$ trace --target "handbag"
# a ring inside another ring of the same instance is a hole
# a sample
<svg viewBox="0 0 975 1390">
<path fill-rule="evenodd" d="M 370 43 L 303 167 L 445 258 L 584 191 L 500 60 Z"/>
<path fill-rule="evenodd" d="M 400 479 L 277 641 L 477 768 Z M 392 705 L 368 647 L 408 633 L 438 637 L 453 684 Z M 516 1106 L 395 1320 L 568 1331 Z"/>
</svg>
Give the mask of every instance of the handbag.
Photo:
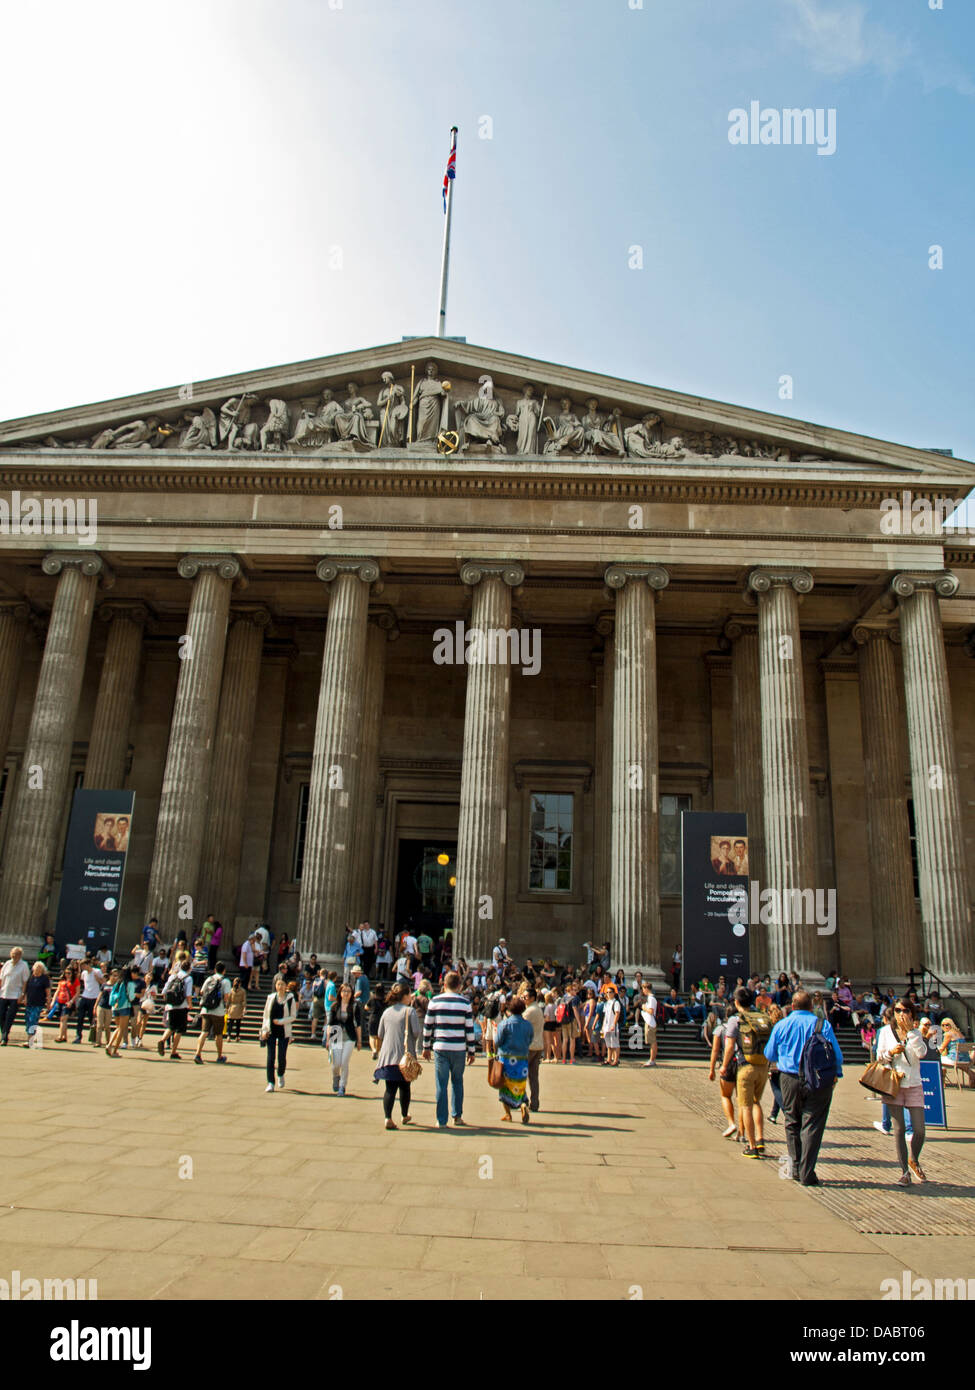
<svg viewBox="0 0 975 1390">
<path fill-rule="evenodd" d="M 399 1070 L 405 1082 L 411 1085 L 422 1073 L 422 1067 L 415 1053 L 411 1053 L 407 1050 L 410 1022 L 410 1011 L 408 1007 L 404 1016 L 404 1049 L 403 1054 L 398 1064 Z"/>
<path fill-rule="evenodd" d="M 499 1057 L 495 1057 L 489 1058 L 487 1076 L 488 1084 L 494 1089 L 500 1089 L 504 1078 L 504 1069 L 503 1064 Z"/>
<path fill-rule="evenodd" d="M 869 1063 L 859 1078 L 859 1083 L 867 1089 L 890 1099 L 896 1097 L 899 1091 L 902 1079 L 900 1073 L 875 1061 Z"/>
</svg>

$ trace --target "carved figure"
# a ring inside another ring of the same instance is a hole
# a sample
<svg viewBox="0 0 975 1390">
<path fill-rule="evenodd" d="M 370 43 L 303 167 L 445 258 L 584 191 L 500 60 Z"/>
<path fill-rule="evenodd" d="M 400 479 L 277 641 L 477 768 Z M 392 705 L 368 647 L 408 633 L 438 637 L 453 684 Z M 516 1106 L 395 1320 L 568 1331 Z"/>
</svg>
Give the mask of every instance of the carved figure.
<svg viewBox="0 0 975 1390">
<path fill-rule="evenodd" d="M 477 395 L 465 401 L 458 401 L 455 406 L 463 421 L 465 444 L 490 444 L 501 452 L 506 452 L 502 437 L 506 413 L 503 403 L 494 396 L 493 381 L 489 375 L 482 375 L 478 380 L 478 390 Z"/>
<path fill-rule="evenodd" d="M 114 449 L 131 448 L 150 449 L 163 441 L 158 434 L 160 423 L 159 417 L 152 416 L 144 420 L 138 420 L 114 429 L 105 429 L 95 437 L 90 446 L 94 449 Z"/>
<path fill-rule="evenodd" d="M 560 400 L 561 412 L 554 422 L 551 417 L 545 417 L 544 423 L 549 433 L 549 437 L 542 452 L 546 455 L 558 455 L 562 452 L 582 453 L 585 447 L 585 430 L 572 410 L 571 402 L 567 397 Z"/>
<path fill-rule="evenodd" d="M 417 407 L 416 423 L 413 437 L 414 441 L 435 443 L 440 428 L 441 400 L 444 394 L 443 383 L 438 380 L 439 368 L 435 361 L 427 361 L 425 368 L 425 377 L 417 383 L 409 408 Z"/>
<path fill-rule="evenodd" d="M 622 457 L 625 453 L 619 410 L 614 411 L 612 417 L 604 417 L 598 412 L 598 401 L 591 398 L 587 403 L 588 410 L 582 421 L 585 438 L 585 449 L 588 454 L 608 454 Z M 610 426 L 610 418 L 614 421 L 615 429 Z"/>
<path fill-rule="evenodd" d="M 301 448 L 319 447 L 334 440 L 336 431 L 335 420 L 341 410 L 340 404 L 334 401 L 332 389 L 326 388 L 322 390 L 322 404 L 315 410 L 302 410 L 293 437 L 286 442 Z"/>
<path fill-rule="evenodd" d="M 335 426 L 339 440 L 350 440 L 364 447 L 370 448 L 375 447 L 378 426 L 370 403 L 366 398 L 359 396 L 357 384 L 353 381 L 347 384 L 347 398 L 342 409 L 335 415 Z"/>
<path fill-rule="evenodd" d="M 508 429 L 517 434 L 516 453 L 521 454 L 538 454 L 538 440 L 543 407 L 534 397 L 534 386 L 529 383 L 524 386 L 522 396 L 516 404 L 512 413 L 508 417 L 506 423 Z"/>
<path fill-rule="evenodd" d="M 260 446 L 262 450 L 274 452 L 283 450 L 290 432 L 290 418 L 286 402 L 280 399 L 273 398 L 268 401 L 269 415 L 267 420 L 260 430 Z"/>
<path fill-rule="evenodd" d="M 182 450 L 209 450 L 217 447 L 217 419 L 212 409 L 206 407 L 198 413 L 190 411 L 184 413 L 183 419 L 189 427 L 183 431 L 178 447 Z"/>
<path fill-rule="evenodd" d="M 400 447 L 404 444 L 407 417 L 409 412 L 404 388 L 395 384 L 393 373 L 384 371 L 381 377 L 383 384 L 377 399 L 377 411 L 380 423 L 380 437 L 383 446 Z"/>
<path fill-rule="evenodd" d="M 225 441 L 229 452 L 239 449 L 256 450 L 259 446 L 259 426 L 250 420 L 251 408 L 258 402 L 258 397 L 250 392 L 230 398 L 220 409 L 219 436 L 221 441 Z"/>
</svg>

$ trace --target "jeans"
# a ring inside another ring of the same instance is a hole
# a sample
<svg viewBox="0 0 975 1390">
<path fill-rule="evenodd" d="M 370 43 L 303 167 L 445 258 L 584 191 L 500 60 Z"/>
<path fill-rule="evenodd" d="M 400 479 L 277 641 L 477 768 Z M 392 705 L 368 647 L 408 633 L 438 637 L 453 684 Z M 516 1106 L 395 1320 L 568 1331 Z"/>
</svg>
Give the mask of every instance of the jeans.
<svg viewBox="0 0 975 1390">
<path fill-rule="evenodd" d="M 283 1034 L 276 1036 L 273 1029 L 266 1041 L 267 1062 L 266 1071 L 268 1083 L 274 1083 L 275 1063 L 275 1051 L 277 1051 L 277 1075 L 283 1078 L 286 1070 L 286 1060 L 288 1045 L 288 1040 Z"/>
<path fill-rule="evenodd" d="M 452 1092 L 450 1109 L 453 1118 L 461 1118 L 463 1111 L 464 1087 L 464 1071 L 466 1063 L 466 1051 L 445 1052 L 439 1051 L 434 1053 L 435 1073 L 436 1113 L 438 1126 L 446 1126 L 448 1117 L 448 1078 Z"/>
<path fill-rule="evenodd" d="M 4 1042 L 6 1042 L 13 1025 L 19 1004 L 19 996 L 12 999 L 4 998 L 0 1000 L 0 1033 Z"/>
<path fill-rule="evenodd" d="M 38 1021 L 42 1006 L 40 1005 L 27 1005 L 25 1009 L 25 1019 L 26 1031 L 29 1038 L 33 1037 L 36 1032 Z"/>
<path fill-rule="evenodd" d="M 349 1066 L 352 1054 L 355 1048 L 354 1040 L 345 1037 L 340 1043 L 330 1049 L 330 1054 L 333 1076 L 333 1080 L 338 1078 L 340 1087 L 344 1090 L 348 1081 Z"/>
</svg>

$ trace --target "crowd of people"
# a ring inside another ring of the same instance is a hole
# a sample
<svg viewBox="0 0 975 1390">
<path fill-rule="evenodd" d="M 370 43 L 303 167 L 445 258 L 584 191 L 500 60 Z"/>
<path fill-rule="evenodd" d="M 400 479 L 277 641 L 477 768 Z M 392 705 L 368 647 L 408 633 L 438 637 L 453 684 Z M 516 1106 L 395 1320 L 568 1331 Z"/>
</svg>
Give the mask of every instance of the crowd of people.
<svg viewBox="0 0 975 1390">
<path fill-rule="evenodd" d="M 289 1048 L 299 1016 L 308 1016 L 310 1040 L 328 1050 L 333 1094 L 347 1096 L 352 1054 L 368 1048 L 381 1086 L 384 1128 L 411 1124 L 411 1088 L 426 1061 L 434 1067 L 436 1124 L 463 1126 L 464 1071 L 481 1052 L 505 1123 L 517 1115 L 524 1125 L 539 1108 L 542 1064 L 620 1066 L 623 1050 L 645 1043 L 645 1067 L 657 1066 L 658 1028 L 692 1023 L 710 1048 L 708 1081 L 717 1080 L 727 1139 L 737 1139 L 749 1160 L 765 1156 L 763 1096 L 767 1085 L 773 1095 L 769 1123 L 784 1115 L 790 1174 L 806 1186 L 817 1186 L 816 1162 L 835 1082 L 844 1068 L 836 1028 L 857 1027 L 865 1057 L 897 1074 L 896 1094 L 887 1096 L 876 1129 L 894 1138 L 901 1186 L 926 1179 L 919 1161 L 925 1135 L 920 1062 L 936 1057 L 975 1086 L 964 1036 L 934 991 L 922 1003 L 913 989 L 901 998 L 878 985 L 855 994 L 845 976 L 829 976 L 824 990 L 809 992 L 794 972 L 729 980 L 704 977 L 682 989 L 680 948 L 674 950 L 670 988 L 658 998 L 651 980 L 611 969 L 609 947 L 585 942 L 586 962 L 572 967 L 549 958 L 515 963 L 502 937 L 486 961 L 453 960 L 451 931 L 439 938 L 407 928 L 394 941 L 365 922 L 347 933 L 340 971 L 301 954 L 295 942 L 260 925 L 238 948 L 231 969 L 219 958 L 223 930 L 212 914 L 191 938 L 184 929 L 166 946 L 152 918 L 126 960 L 114 962 L 109 951 L 59 956 L 52 935 L 46 935 L 32 964 L 16 946 L 0 972 L 0 1045 L 7 1047 L 19 1006 L 24 1005 L 25 1048 L 40 1045 L 39 1023 L 57 1024 L 55 1043 L 90 1043 L 115 1060 L 123 1050 L 144 1050 L 147 1021 L 160 1012 L 165 1027 L 154 1045 L 159 1057 L 179 1062 L 181 1045 L 193 1027 L 199 1028 L 192 1061 L 203 1066 L 211 1039 L 217 1064 L 227 1064 L 226 1041 L 239 1041 L 250 993 L 259 988 L 261 973 L 273 973 L 259 1025 L 268 1092 L 284 1090 Z"/>
</svg>

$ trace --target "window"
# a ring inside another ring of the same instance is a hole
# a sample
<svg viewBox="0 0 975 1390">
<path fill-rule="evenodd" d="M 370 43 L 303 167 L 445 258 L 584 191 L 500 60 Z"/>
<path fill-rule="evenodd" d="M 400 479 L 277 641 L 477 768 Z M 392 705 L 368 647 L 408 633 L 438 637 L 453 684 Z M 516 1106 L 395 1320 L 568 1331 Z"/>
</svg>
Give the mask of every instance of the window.
<svg viewBox="0 0 975 1390">
<path fill-rule="evenodd" d="M 908 799 L 907 805 L 909 826 L 910 846 L 913 884 L 913 891 L 915 898 L 920 898 L 916 826 L 913 799 Z"/>
<path fill-rule="evenodd" d="M 300 784 L 293 875 L 293 880 L 297 882 L 301 880 L 302 874 L 309 804 L 310 782 Z"/>
<path fill-rule="evenodd" d="M 574 797 L 572 793 L 532 793 L 530 799 L 529 886 L 531 890 L 570 892 L 572 888 L 572 852 Z"/>
<path fill-rule="evenodd" d="M 661 895 L 682 895 L 681 868 L 681 812 L 692 810 L 692 797 L 688 795 L 661 795 L 659 816 L 660 888 Z"/>
</svg>

